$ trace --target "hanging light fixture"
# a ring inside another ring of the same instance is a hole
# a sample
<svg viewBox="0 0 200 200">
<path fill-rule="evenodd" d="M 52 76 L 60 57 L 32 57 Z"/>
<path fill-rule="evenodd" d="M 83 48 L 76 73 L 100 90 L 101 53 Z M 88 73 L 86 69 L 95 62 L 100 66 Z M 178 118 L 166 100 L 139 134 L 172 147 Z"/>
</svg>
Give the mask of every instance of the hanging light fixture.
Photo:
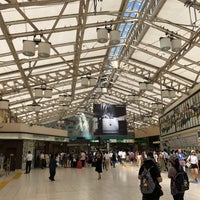
<svg viewBox="0 0 200 200">
<path fill-rule="evenodd" d="M 97 79 L 95 78 L 90 78 L 89 82 L 90 84 L 90 86 L 95 86 L 97 82 Z"/>
<path fill-rule="evenodd" d="M 42 97 L 47 98 L 51 98 L 52 96 L 52 89 L 51 88 L 47 88 L 46 85 L 46 83 L 44 83 L 40 86 L 42 87 L 34 88 L 35 92 L 35 97 L 38 98 L 44 98 Z"/>
<path fill-rule="evenodd" d="M 166 37 L 160 37 L 160 47 L 162 51 L 167 51 L 171 49 L 173 52 L 177 52 L 181 50 L 181 39 L 177 38 L 174 38 L 174 37 L 170 35 Z"/>
<path fill-rule="evenodd" d="M 177 38 L 172 38 L 171 41 L 171 47 L 173 52 L 177 52 L 181 50 L 181 40 Z"/>
<path fill-rule="evenodd" d="M 131 94 L 133 95 L 128 95 L 128 100 L 131 101 L 136 102 L 134 101 L 139 101 L 139 96 L 135 94 Z"/>
<path fill-rule="evenodd" d="M 52 89 L 48 88 L 46 88 L 43 92 L 43 96 L 46 98 L 51 98 L 52 96 Z"/>
<path fill-rule="evenodd" d="M 41 110 L 41 106 L 35 102 L 33 103 L 32 104 L 27 106 L 28 111 L 32 111 L 39 112 Z"/>
<path fill-rule="evenodd" d="M 115 45 L 120 43 L 120 32 L 117 30 L 112 30 L 112 25 L 108 26 L 105 26 L 105 28 L 97 28 L 97 41 L 100 43 L 104 43 L 108 42 L 108 33 L 111 35 L 109 35 L 110 37 L 110 43 L 111 45 Z"/>
<path fill-rule="evenodd" d="M 50 55 L 50 47 L 51 47 L 49 42 L 40 42 L 38 46 L 38 57 L 45 58 L 49 57 Z"/>
<path fill-rule="evenodd" d="M 9 100 L 2 99 L 2 97 L 0 97 L 0 110 L 8 110 L 9 106 Z"/>
<path fill-rule="evenodd" d="M 112 30 L 111 32 L 110 30 L 110 43 L 111 45 L 115 45 L 120 43 L 120 32 L 116 30 Z"/>
<path fill-rule="evenodd" d="M 176 96 L 176 95 L 175 91 L 170 89 L 165 89 L 167 90 L 162 90 L 161 93 L 162 98 L 175 98 Z"/>
<path fill-rule="evenodd" d="M 106 43 L 108 40 L 108 30 L 105 28 L 97 28 L 97 41 L 100 43 Z"/>
<path fill-rule="evenodd" d="M 69 105 L 63 104 L 64 105 L 59 105 L 59 110 L 62 111 L 64 110 L 65 111 L 69 109 Z"/>
<path fill-rule="evenodd" d="M 152 103 L 152 107 L 151 105 L 152 110 L 159 110 L 163 109 L 163 104 L 156 102 L 157 103 Z"/>
<path fill-rule="evenodd" d="M 95 78 L 93 78 L 89 75 L 85 76 L 87 77 L 81 77 L 81 86 L 85 87 L 90 86 L 95 86 L 97 82 L 97 79 Z"/>
<path fill-rule="evenodd" d="M 97 87 L 95 91 L 97 92 L 95 93 L 103 93 L 104 94 L 108 92 L 108 88 L 104 87 Z"/>
<path fill-rule="evenodd" d="M 139 88 L 140 90 L 151 91 L 153 90 L 153 84 L 149 82 L 140 82 L 139 84 Z"/>
<path fill-rule="evenodd" d="M 102 93 L 104 94 L 108 92 L 108 89 L 106 87 L 102 87 L 101 90 Z"/>
<path fill-rule="evenodd" d="M 171 39 L 168 37 L 160 37 L 159 41 L 160 39 L 160 47 L 162 51 L 168 51 L 171 47 Z"/>
<path fill-rule="evenodd" d="M 37 37 L 38 35 L 34 35 L 34 36 L 33 40 L 23 40 L 23 54 L 26 56 L 34 56 L 35 54 L 36 45 L 38 45 L 38 57 L 42 58 L 46 58 L 50 56 L 50 53 L 51 43 L 47 42 L 42 42 L 41 39 L 42 35 L 39 35 L 39 38 Z"/>
<path fill-rule="evenodd" d="M 65 95 L 59 95 L 59 101 L 62 103 L 67 103 L 71 102 L 72 98 L 71 95 L 67 95 L 69 94 Z"/>
<path fill-rule="evenodd" d="M 59 95 L 59 103 L 61 103 L 61 105 L 59 105 L 59 110 L 66 110 L 64 111 L 69 110 L 69 106 L 71 101 L 72 101 L 72 99 L 71 95 L 66 94 L 64 95 Z"/>
<path fill-rule="evenodd" d="M 101 87 L 97 87 L 96 89 L 96 93 L 101 93 L 102 91 Z"/>
<path fill-rule="evenodd" d="M 43 89 L 41 88 L 34 88 L 35 92 L 35 97 L 38 98 L 42 98 L 43 96 Z"/>
<path fill-rule="evenodd" d="M 85 87 L 88 86 L 88 77 L 81 77 L 81 86 Z"/>
<path fill-rule="evenodd" d="M 23 43 L 23 54 L 26 56 L 34 56 L 35 54 L 35 45 L 36 45 L 34 41 L 32 41 L 24 40 Z"/>
</svg>

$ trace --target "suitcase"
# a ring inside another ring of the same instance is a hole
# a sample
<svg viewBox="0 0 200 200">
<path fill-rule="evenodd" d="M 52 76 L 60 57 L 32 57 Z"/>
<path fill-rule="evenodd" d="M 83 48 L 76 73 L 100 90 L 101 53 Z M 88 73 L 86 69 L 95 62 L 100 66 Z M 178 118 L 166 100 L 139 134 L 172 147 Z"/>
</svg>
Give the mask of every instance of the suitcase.
<svg viewBox="0 0 200 200">
<path fill-rule="evenodd" d="M 79 161 L 77 163 L 77 168 L 82 168 L 82 163 L 83 162 Z"/>
</svg>

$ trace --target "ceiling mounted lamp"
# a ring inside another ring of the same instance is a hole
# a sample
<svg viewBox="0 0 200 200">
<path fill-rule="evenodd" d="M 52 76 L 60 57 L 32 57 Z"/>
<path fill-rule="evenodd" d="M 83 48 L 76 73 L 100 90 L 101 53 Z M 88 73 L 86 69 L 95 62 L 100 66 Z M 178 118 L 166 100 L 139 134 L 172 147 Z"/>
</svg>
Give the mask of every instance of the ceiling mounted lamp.
<svg viewBox="0 0 200 200">
<path fill-rule="evenodd" d="M 88 77 L 81 77 L 81 86 L 83 87 L 87 87 L 89 85 L 89 81 Z"/>
<path fill-rule="evenodd" d="M 23 40 L 23 54 L 26 56 L 33 56 L 35 55 L 36 45 L 38 45 L 38 57 L 41 58 L 46 58 L 50 56 L 51 43 L 47 42 L 42 42 L 41 40 L 42 34 L 41 36 L 40 34 L 38 39 L 36 36 L 35 34 L 33 40 Z"/>
<path fill-rule="evenodd" d="M 2 99 L 2 96 L 0 99 L 0 110 L 8 110 L 9 106 L 9 100 Z"/>
<path fill-rule="evenodd" d="M 64 104 L 63 105 L 59 105 L 59 110 L 61 111 L 65 111 L 69 110 L 69 106 Z"/>
<path fill-rule="evenodd" d="M 35 42 L 33 41 L 24 40 L 23 43 L 23 54 L 26 56 L 34 56 L 35 54 Z"/>
<path fill-rule="evenodd" d="M 152 106 L 151 106 L 153 110 L 162 110 L 163 109 L 163 105 L 164 104 L 160 103 L 156 102 L 158 103 L 152 103 Z"/>
<path fill-rule="evenodd" d="M 44 98 L 51 98 L 52 96 L 52 89 L 48 88 L 46 88 L 43 93 L 44 93 L 43 96 L 44 94 Z"/>
<path fill-rule="evenodd" d="M 97 82 L 97 79 L 95 78 L 90 77 L 92 76 L 87 76 L 85 77 L 81 77 L 81 86 L 84 87 L 91 86 L 95 86 Z"/>
<path fill-rule="evenodd" d="M 117 30 L 112 30 L 112 25 L 108 26 L 104 27 L 106 28 L 97 28 L 97 41 L 100 43 L 104 43 L 108 42 L 109 39 L 108 34 L 109 32 L 110 36 L 109 34 L 110 38 L 110 43 L 111 45 L 115 45 L 120 43 L 120 32 Z"/>
<path fill-rule="evenodd" d="M 112 30 L 111 32 L 110 30 L 110 43 L 111 45 L 115 45 L 120 43 L 120 32 L 116 30 Z"/>
<path fill-rule="evenodd" d="M 109 91 L 108 90 L 106 87 L 102 87 L 101 90 L 102 93 L 105 94 Z"/>
<path fill-rule="evenodd" d="M 44 58 L 48 58 L 50 56 L 50 52 L 51 46 L 49 42 L 40 42 L 38 46 L 38 57 Z"/>
<path fill-rule="evenodd" d="M 173 52 L 177 52 L 181 50 L 181 40 L 177 38 L 172 38 L 171 41 L 171 47 Z"/>
<path fill-rule="evenodd" d="M 159 41 L 160 39 L 160 47 L 162 51 L 168 51 L 171 47 L 171 39 L 168 37 L 160 37 Z"/>
<path fill-rule="evenodd" d="M 129 101 L 133 101 L 134 102 L 139 101 L 139 96 L 135 94 L 131 94 L 133 95 L 128 95 L 128 99 Z"/>
<path fill-rule="evenodd" d="M 176 96 L 176 94 L 174 90 L 166 89 L 167 90 L 162 90 L 161 93 L 162 98 L 175 98 Z"/>
<path fill-rule="evenodd" d="M 67 102 L 65 103 L 71 102 L 72 98 L 71 95 L 59 95 L 59 101 L 64 103 Z"/>
<path fill-rule="evenodd" d="M 90 78 L 89 82 L 90 84 L 90 86 L 95 86 L 97 82 L 97 79 L 95 78 Z"/>
<path fill-rule="evenodd" d="M 52 89 L 51 88 L 47 88 L 45 83 L 43 84 L 42 84 L 40 88 L 34 88 L 35 92 L 35 97 L 38 98 L 44 98 L 42 97 L 47 98 L 51 98 L 52 96 Z"/>
<path fill-rule="evenodd" d="M 104 87 L 97 87 L 96 89 L 96 93 L 103 93 L 104 94 L 108 92 L 108 88 Z"/>
<path fill-rule="evenodd" d="M 102 91 L 101 87 L 97 87 L 96 89 L 96 93 L 101 93 Z"/>
<path fill-rule="evenodd" d="M 39 104 L 35 103 L 34 103 L 30 105 L 27 105 L 27 107 L 28 111 L 32 111 L 39 112 L 41 110 L 41 106 Z"/>
<path fill-rule="evenodd" d="M 139 85 L 139 89 L 145 91 L 152 91 L 153 89 L 153 84 L 149 82 L 140 82 Z"/>
<path fill-rule="evenodd" d="M 100 43 L 106 43 L 108 40 L 108 30 L 105 28 L 97 28 L 97 41 Z"/>
<path fill-rule="evenodd" d="M 160 37 L 160 47 L 162 51 L 167 51 L 171 49 L 173 52 L 177 52 L 181 50 L 181 40 L 178 38 L 174 38 L 173 36 L 169 36 L 167 37 Z"/>
</svg>

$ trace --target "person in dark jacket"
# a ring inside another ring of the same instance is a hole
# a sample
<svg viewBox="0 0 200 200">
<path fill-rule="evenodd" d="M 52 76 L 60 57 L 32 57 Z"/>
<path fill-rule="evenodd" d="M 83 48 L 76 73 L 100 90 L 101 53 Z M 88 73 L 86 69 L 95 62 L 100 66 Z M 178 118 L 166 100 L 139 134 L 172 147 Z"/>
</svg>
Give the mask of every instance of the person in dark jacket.
<svg viewBox="0 0 200 200">
<path fill-rule="evenodd" d="M 156 185 L 155 190 L 150 194 L 142 194 L 142 200 L 159 200 L 161 195 L 162 189 L 161 191 L 161 186 L 158 184 L 163 181 L 162 180 L 162 179 L 159 168 L 157 166 L 153 158 L 153 154 L 152 152 L 148 152 L 147 154 L 147 158 L 144 159 L 144 161 L 139 170 L 138 179 L 140 179 L 141 181 L 142 176 L 141 176 L 144 169 L 146 168 L 147 170 L 150 169 L 150 173 Z"/>
<path fill-rule="evenodd" d="M 100 150 L 96 152 L 95 157 L 95 170 L 98 174 L 98 180 L 100 180 L 101 179 L 102 167 L 103 156 L 101 151 Z"/>
<path fill-rule="evenodd" d="M 175 177 L 177 173 L 178 172 L 183 171 L 183 169 L 181 165 L 180 167 L 180 162 L 178 158 L 173 158 L 169 161 L 171 162 L 171 166 L 168 172 L 168 178 L 170 178 L 171 179 L 170 184 L 171 193 L 173 197 L 174 200 L 184 200 L 184 192 L 182 192 L 178 191 L 176 185 L 175 181 Z"/>
<path fill-rule="evenodd" d="M 52 181 L 55 181 L 54 177 L 55 177 L 56 172 L 57 162 L 55 158 L 55 155 L 52 154 L 50 158 L 49 169 L 50 177 L 48 178 Z"/>
</svg>

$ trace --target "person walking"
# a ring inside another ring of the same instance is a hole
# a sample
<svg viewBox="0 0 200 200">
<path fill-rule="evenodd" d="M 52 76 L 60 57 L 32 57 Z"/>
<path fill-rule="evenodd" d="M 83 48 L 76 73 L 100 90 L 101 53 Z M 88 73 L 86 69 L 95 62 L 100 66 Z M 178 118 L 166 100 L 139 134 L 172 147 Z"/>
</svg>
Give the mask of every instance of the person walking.
<svg viewBox="0 0 200 200">
<path fill-rule="evenodd" d="M 177 152 L 177 154 L 176 154 L 178 158 L 180 164 L 183 168 L 184 172 L 185 171 L 185 167 L 186 161 L 185 163 L 186 156 L 183 152 L 182 149 L 178 149 Z"/>
<path fill-rule="evenodd" d="M 110 164 L 110 157 L 108 152 L 107 151 L 104 155 L 105 163 L 105 167 L 106 171 L 108 171 Z"/>
<path fill-rule="evenodd" d="M 57 162 L 55 158 L 55 156 L 53 153 L 50 158 L 49 169 L 50 177 L 48 178 L 52 181 L 55 181 L 54 177 L 55 177 L 56 172 Z"/>
<path fill-rule="evenodd" d="M 44 152 L 41 152 L 40 155 L 40 165 L 41 169 L 44 169 L 45 165 L 45 156 Z"/>
<path fill-rule="evenodd" d="M 162 178 L 160 172 L 160 171 L 157 166 L 155 162 L 153 157 L 153 153 L 151 152 L 147 152 L 147 157 L 144 161 L 139 170 L 138 179 L 141 180 L 141 184 L 143 184 L 143 175 L 145 171 L 150 172 L 150 174 L 153 180 L 153 184 L 151 185 L 155 184 L 155 187 L 151 193 L 145 194 L 147 193 L 142 193 L 142 200 L 159 200 L 161 195 L 163 195 L 160 184 L 158 183 L 162 182 Z"/>
<path fill-rule="evenodd" d="M 198 170 L 199 172 L 198 158 L 197 158 L 195 150 L 193 150 L 192 149 L 191 154 L 189 157 L 188 155 L 187 162 L 191 164 L 190 167 L 191 174 L 193 178 L 193 181 L 192 182 L 196 184 L 198 184 Z"/>
<path fill-rule="evenodd" d="M 85 167 L 86 155 L 86 154 L 83 150 L 80 155 L 80 160 L 82 163 L 82 167 Z"/>
<path fill-rule="evenodd" d="M 117 157 L 115 152 L 113 152 L 111 159 L 113 169 L 114 168 L 116 167 Z"/>
<path fill-rule="evenodd" d="M 26 174 L 30 173 L 31 169 L 31 167 L 33 156 L 31 152 L 32 151 L 28 151 L 27 155 L 26 156 L 26 170 L 25 174 Z"/>
<path fill-rule="evenodd" d="M 100 180 L 101 179 L 102 167 L 103 156 L 100 150 L 96 152 L 95 157 L 95 170 L 98 174 L 98 180 Z"/>
<path fill-rule="evenodd" d="M 171 166 L 168 171 L 168 178 L 172 179 L 171 180 L 170 185 L 171 193 L 173 197 L 174 200 L 184 200 L 184 191 L 178 191 L 175 180 L 175 178 L 178 172 L 183 171 L 184 171 L 182 165 L 181 167 L 180 162 L 178 158 L 173 158 L 171 159 L 170 160 Z"/>
</svg>

